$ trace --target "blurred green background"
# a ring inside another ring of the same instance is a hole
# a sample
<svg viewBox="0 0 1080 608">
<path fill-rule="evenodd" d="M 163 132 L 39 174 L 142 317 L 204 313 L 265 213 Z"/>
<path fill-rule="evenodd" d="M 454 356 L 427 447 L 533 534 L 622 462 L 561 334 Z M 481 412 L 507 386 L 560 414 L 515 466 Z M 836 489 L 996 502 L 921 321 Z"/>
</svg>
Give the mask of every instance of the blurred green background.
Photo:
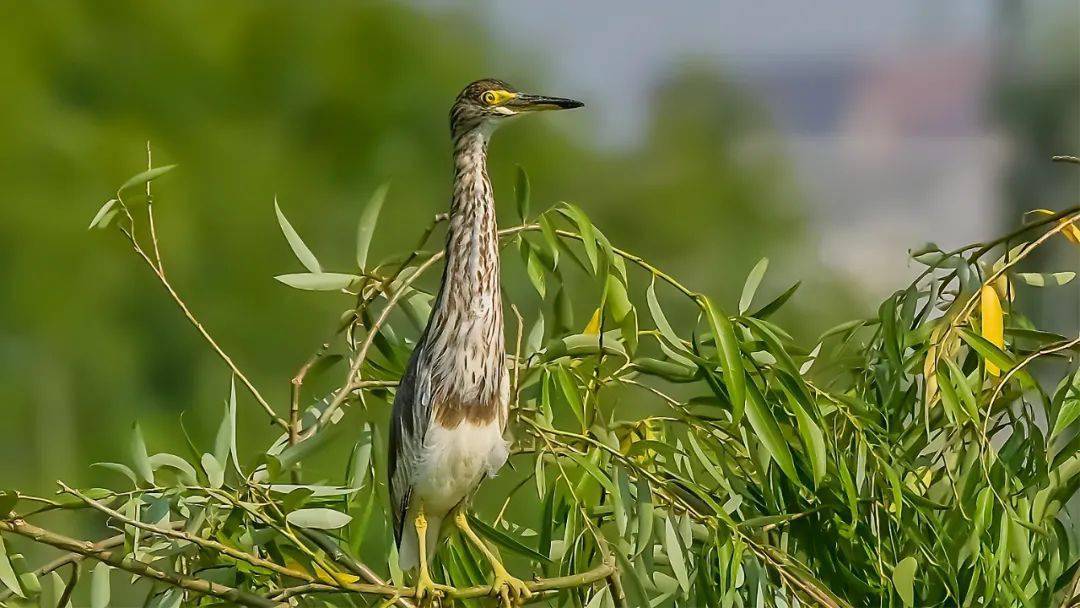
<svg viewBox="0 0 1080 608">
<path fill-rule="evenodd" d="M 526 167 L 532 179 L 534 210 L 564 199 L 580 204 L 614 243 L 639 254 L 732 307 L 748 270 L 764 255 L 771 259 L 763 297 L 805 280 L 783 323 L 807 341 L 831 323 L 865 313 L 909 276 L 904 250 L 932 237 L 952 246 L 991 235 L 1017 220 L 1016 209 L 1075 205 L 1080 173 L 1045 162 L 1050 154 L 1080 151 L 1077 7 L 1068 2 L 961 4 L 984 19 L 973 31 L 964 14 L 940 16 L 925 2 L 895 39 L 831 47 L 832 29 L 806 39 L 779 35 L 799 18 L 780 3 L 748 24 L 705 3 L 628 3 L 617 16 L 607 9 L 542 3 L 154 2 L 149 1 L 0 3 L 0 263 L 0 394 L 4 415 L 1 485 L 46 493 L 58 477 L 80 485 L 102 484 L 109 473 L 87 467 L 88 462 L 124 459 L 130 425 L 139 420 L 153 451 L 183 452 L 180 415 L 198 440 L 208 441 L 219 419 L 230 377 L 116 233 L 86 232 L 89 219 L 122 181 L 145 167 L 145 141 L 152 142 L 155 164 L 181 165 L 153 185 L 166 269 L 194 311 L 273 403 L 285 406 L 291 375 L 333 328 L 348 298 L 295 291 L 273 281 L 273 275 L 300 270 L 273 218 L 273 197 L 329 270 L 351 271 L 353 233 L 360 206 L 381 182 L 392 183 L 374 246 L 375 257 L 410 247 L 434 213 L 446 210 L 450 184 L 447 108 L 464 83 L 487 75 L 505 79 L 522 89 L 584 99 L 585 110 L 514 123 L 495 136 L 490 169 L 505 226 L 513 223 L 514 165 Z M 241 452 L 253 453 L 274 435 L 249 397 L 241 394 Z M 728 55 L 712 42 L 734 27 L 764 41 Z M 514 255 L 507 255 L 508 294 L 531 303 Z M 827 2 L 809 24 L 848 22 L 845 3 Z M 1062 310 L 1046 312 L 1076 327 L 1076 295 Z M 875 27 L 887 28 L 899 3 L 886 4 Z M 595 302 L 576 301 L 582 326 Z"/>
</svg>

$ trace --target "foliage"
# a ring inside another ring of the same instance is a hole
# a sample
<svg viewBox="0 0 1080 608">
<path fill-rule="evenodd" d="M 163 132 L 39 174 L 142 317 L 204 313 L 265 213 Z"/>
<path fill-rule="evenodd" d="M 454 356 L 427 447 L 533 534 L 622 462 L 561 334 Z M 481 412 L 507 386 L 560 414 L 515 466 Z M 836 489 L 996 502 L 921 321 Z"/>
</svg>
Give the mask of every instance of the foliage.
<svg viewBox="0 0 1080 608">
<path fill-rule="evenodd" d="M 1023 314 L 1021 283 L 1051 290 L 1073 281 L 1073 272 L 1018 272 L 1023 260 L 1050 242 L 1078 242 L 1080 208 L 1035 214 L 1027 225 L 1004 238 L 947 252 L 932 244 L 911 253 L 926 271 L 882 303 L 875 317 L 843 323 L 804 348 L 770 318 L 795 295 L 798 284 L 767 300 L 758 294 L 768 262 L 758 263 L 745 283 L 735 315 L 642 258 L 613 245 L 578 206 L 563 202 L 532 216 L 528 178 L 521 172 L 517 184 L 521 224 L 501 230 L 505 252 L 517 251 L 538 298 L 511 305 L 512 429 L 516 437 L 509 469 L 479 491 L 506 490 L 500 510 L 475 516 L 474 524 L 530 581 L 538 598 L 553 606 L 1043 606 L 1075 596 L 1080 578 L 1066 505 L 1080 487 L 1080 377 L 1075 364 L 1080 341 L 1039 329 Z M 356 231 L 356 268 L 328 273 L 278 206 L 281 231 L 306 271 L 277 277 L 291 287 L 346 295 L 351 301 L 335 334 L 297 371 L 290 406 L 268 402 L 195 316 L 168 279 L 159 251 L 150 182 L 170 169 L 163 166 L 131 178 L 95 217 L 90 227 L 120 231 L 235 378 L 213 446 L 189 441 L 187 456 L 152 452 L 135 426 L 127 463 L 100 463 L 127 481 L 111 489 L 62 487 L 56 499 L 5 492 L 0 531 L 63 549 L 65 556 L 34 571 L 14 551 L 0 550 L 0 578 L 7 603 L 65 606 L 78 591 L 94 606 L 108 606 L 113 567 L 147 580 L 147 605 L 410 605 L 411 591 L 391 556 L 371 551 L 388 545 L 384 418 L 415 336 L 422 328 L 434 294 L 423 285 L 443 255 L 425 249 L 445 216 L 437 216 L 413 249 L 372 264 L 368 253 L 386 188 L 373 195 Z M 472 549 L 451 534 L 435 562 L 457 605 L 489 605 L 488 573 Z M 273 444 L 253 455 L 237 443 L 237 387 L 248 391 L 281 432 Z M 29 523 L 46 512 L 96 511 L 117 534 L 91 545 Z M 305 464 L 327 454 L 346 465 L 337 479 L 306 479 Z M 327 371 L 345 374 L 332 391 L 312 396 L 305 388 Z M 591 299 L 596 311 L 584 325 L 571 319 L 570 297 Z M 668 321 L 678 306 L 695 311 L 697 323 L 681 328 Z M 564 287 L 569 274 L 588 276 L 593 290 L 572 293 Z M 342 445 L 344 429 L 361 429 L 354 445 Z"/>
</svg>

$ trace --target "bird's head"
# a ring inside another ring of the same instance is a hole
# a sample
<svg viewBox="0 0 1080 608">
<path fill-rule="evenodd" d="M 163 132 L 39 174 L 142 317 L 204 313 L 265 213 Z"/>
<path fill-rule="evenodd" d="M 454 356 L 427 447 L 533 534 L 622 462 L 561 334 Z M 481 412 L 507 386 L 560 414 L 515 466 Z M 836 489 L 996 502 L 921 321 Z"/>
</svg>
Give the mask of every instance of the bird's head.
<svg viewBox="0 0 1080 608">
<path fill-rule="evenodd" d="M 523 93 L 506 83 L 495 79 L 482 79 L 467 85 L 457 97 L 450 114 L 451 132 L 455 138 L 478 129 L 487 134 L 506 119 L 525 113 L 541 111 L 569 109 L 584 106 L 582 102 L 570 99 Z"/>
</svg>

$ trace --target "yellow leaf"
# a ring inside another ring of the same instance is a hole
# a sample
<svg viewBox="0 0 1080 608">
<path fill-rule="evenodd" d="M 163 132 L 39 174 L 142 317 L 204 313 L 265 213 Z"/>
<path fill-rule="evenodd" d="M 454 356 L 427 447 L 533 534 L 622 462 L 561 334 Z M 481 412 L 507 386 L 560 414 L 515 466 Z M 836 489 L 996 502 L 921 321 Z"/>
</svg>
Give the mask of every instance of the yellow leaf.
<svg viewBox="0 0 1080 608">
<path fill-rule="evenodd" d="M 1061 234 L 1065 239 L 1074 244 L 1080 245 L 1080 227 L 1077 223 L 1080 217 L 1073 217 L 1060 220 L 1058 225 L 1062 227 Z M 1047 216 L 1056 213 L 1046 209 L 1036 209 L 1028 212 L 1028 213 Z"/>
<path fill-rule="evenodd" d="M 325 583 L 336 586 L 340 584 L 347 585 L 356 583 L 360 580 L 358 576 L 351 574 L 338 571 L 329 571 L 318 564 L 313 562 L 312 564 L 315 568 L 316 573 L 314 577 Z M 311 573 L 305 565 L 286 555 L 285 554 L 284 559 L 285 564 L 288 568 L 302 572 L 311 576 Z"/>
<path fill-rule="evenodd" d="M 602 310 L 599 307 L 595 312 L 583 331 L 584 335 L 598 335 L 600 330 Z"/>
<path fill-rule="evenodd" d="M 1077 218 L 1072 218 L 1062 230 L 1062 235 L 1070 242 L 1077 245 L 1080 245 L 1080 227 L 1077 226 Z M 1067 223 L 1063 219 L 1062 224 Z"/>
<path fill-rule="evenodd" d="M 1004 324 L 1002 307 L 996 291 L 992 286 L 984 285 L 981 290 L 980 314 L 981 318 L 982 336 L 987 340 L 999 348 L 1004 348 Z M 986 369 L 991 376 L 1000 376 L 1000 369 L 987 360 Z"/>
<path fill-rule="evenodd" d="M 1007 276 L 1004 273 L 998 277 L 994 283 L 994 286 L 1000 299 L 1006 299 L 1011 302 L 1015 299 L 1015 289 L 1013 289 Z"/>
<path fill-rule="evenodd" d="M 936 376 L 936 370 L 937 346 L 933 344 L 929 347 L 923 368 L 925 384 L 925 402 L 927 407 L 931 407 L 935 403 L 938 393 L 938 384 Z M 932 334 L 931 341 L 935 340 Z M 937 334 L 937 328 L 933 331 Z"/>
<path fill-rule="evenodd" d="M 333 578 L 337 580 L 338 583 L 345 585 L 349 585 L 357 583 L 361 578 L 357 576 L 349 573 L 339 572 L 332 573 Z M 320 579 L 326 579 L 320 575 Z"/>
</svg>

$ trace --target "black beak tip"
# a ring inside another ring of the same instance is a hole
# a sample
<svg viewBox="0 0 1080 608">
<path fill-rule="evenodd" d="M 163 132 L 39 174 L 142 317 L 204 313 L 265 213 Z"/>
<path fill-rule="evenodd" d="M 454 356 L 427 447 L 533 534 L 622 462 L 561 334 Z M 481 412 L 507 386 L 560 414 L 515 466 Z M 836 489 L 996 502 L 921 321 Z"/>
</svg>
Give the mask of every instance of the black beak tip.
<svg viewBox="0 0 1080 608">
<path fill-rule="evenodd" d="M 565 109 L 572 109 L 577 108 L 584 107 L 584 103 L 580 101 L 570 99 L 566 99 L 562 105 L 561 103 L 561 107 Z"/>
</svg>

